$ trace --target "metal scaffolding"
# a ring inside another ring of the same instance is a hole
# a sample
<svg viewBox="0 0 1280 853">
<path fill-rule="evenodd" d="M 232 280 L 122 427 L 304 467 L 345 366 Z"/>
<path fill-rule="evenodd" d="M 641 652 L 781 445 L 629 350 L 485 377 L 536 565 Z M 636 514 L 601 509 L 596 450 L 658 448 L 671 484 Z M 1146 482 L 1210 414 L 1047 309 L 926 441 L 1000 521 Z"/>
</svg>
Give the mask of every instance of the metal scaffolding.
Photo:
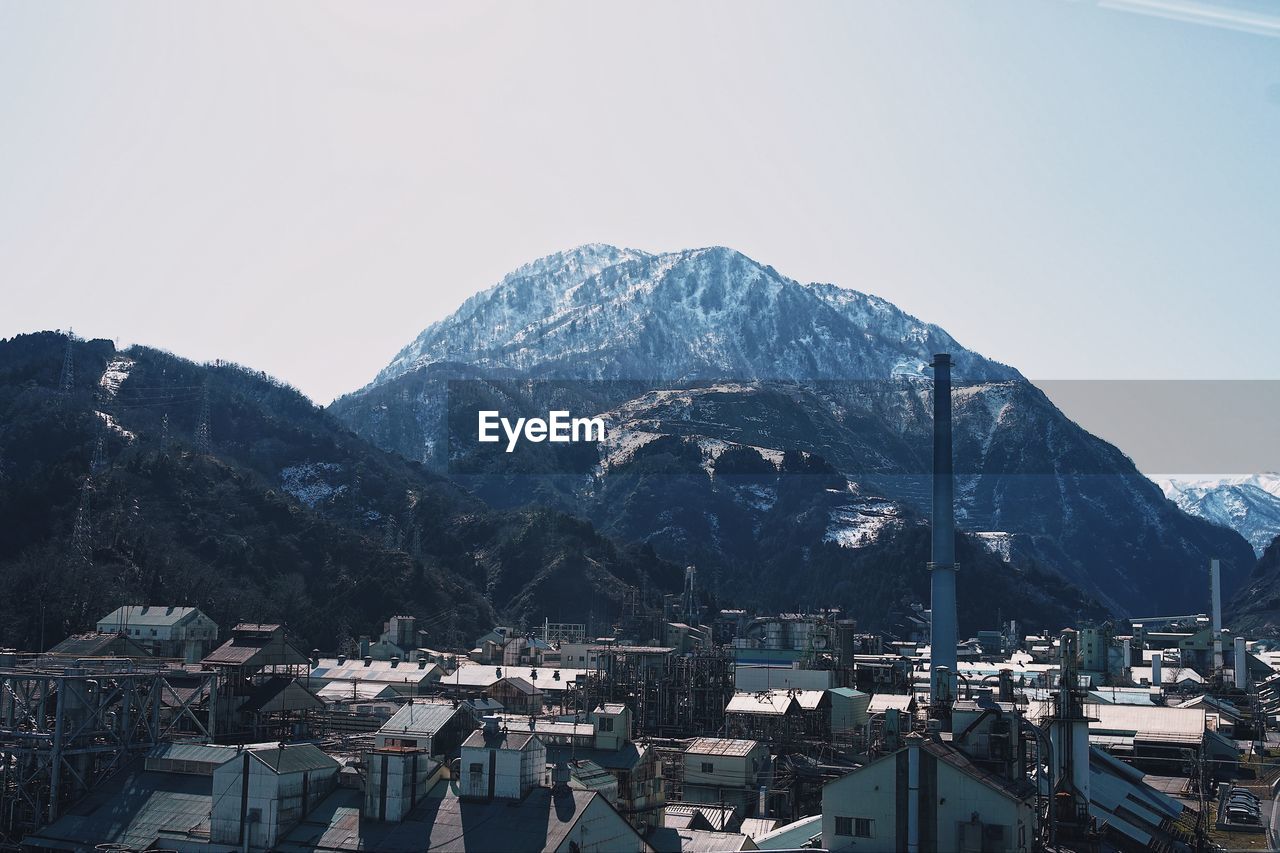
<svg viewBox="0 0 1280 853">
<path fill-rule="evenodd" d="M 212 741 L 215 733 L 194 705 L 215 698 L 215 674 L 163 669 L 137 669 L 132 662 L 95 660 L 64 669 L 0 669 L 0 842 L 18 843 L 23 836 L 57 819 L 66 808 L 116 772 L 131 759 L 144 754 L 166 738 L 184 732 Z M 177 687 L 170 680 L 182 676 Z M 199 687 L 189 687 L 194 678 Z"/>
<path fill-rule="evenodd" d="M 621 647 L 598 650 L 595 670 L 586 674 L 581 685 L 586 711 L 603 702 L 623 702 L 633 709 L 637 734 L 661 737 L 683 737 L 718 734 L 723 728 L 725 707 L 734 690 L 734 667 L 732 654 L 721 648 L 698 650 L 686 655 L 662 654 L 655 650 Z"/>
</svg>

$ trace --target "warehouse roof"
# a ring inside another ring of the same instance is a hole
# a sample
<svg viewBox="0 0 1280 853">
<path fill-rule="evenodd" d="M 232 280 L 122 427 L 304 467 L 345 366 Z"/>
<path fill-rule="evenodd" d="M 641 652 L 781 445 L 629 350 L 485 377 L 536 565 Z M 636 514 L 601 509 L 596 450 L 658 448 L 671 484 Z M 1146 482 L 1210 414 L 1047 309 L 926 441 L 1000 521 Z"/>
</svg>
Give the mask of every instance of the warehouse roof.
<svg viewBox="0 0 1280 853">
<path fill-rule="evenodd" d="M 150 658 L 150 652 L 124 634 L 112 632 L 90 632 L 71 636 L 61 641 L 35 660 L 33 666 L 48 666 L 55 663 L 66 663 L 78 658 L 109 657 Z"/>
<path fill-rule="evenodd" d="M 790 713 L 798 713 L 801 708 L 795 697 L 787 690 L 774 690 L 757 693 L 735 693 L 725 708 L 725 714 L 739 714 L 753 716 L 784 716 Z"/>
<path fill-rule="evenodd" d="M 34 847 L 54 847 L 58 849 L 82 849 L 97 844 L 116 844 L 139 850 L 173 846 L 176 841 L 189 841 L 199 844 L 208 842 L 212 801 L 210 780 L 204 776 L 144 771 L 132 773 L 97 788 L 65 812 L 61 818 L 28 837 L 24 842 Z"/>
<path fill-rule="evenodd" d="M 908 711 L 915 697 L 908 694 L 876 693 L 871 695 L 867 711 L 871 713 L 881 712 L 892 709 L 903 711 Z"/>
<path fill-rule="evenodd" d="M 742 739 L 733 739 L 706 737 L 693 738 L 685 750 L 685 754 L 708 755 L 745 756 L 760 745 L 758 741 Z"/>
<path fill-rule="evenodd" d="M 194 614 L 204 615 L 195 607 L 159 606 L 122 606 L 98 620 L 98 624 L 106 623 L 123 625 L 127 624 L 132 627 L 157 627 L 177 625 Z"/>
<path fill-rule="evenodd" d="M 407 733 L 435 735 L 458 714 L 458 709 L 451 703 L 444 704 L 413 703 L 402 706 L 379 730 L 382 735 Z"/>
<path fill-rule="evenodd" d="M 313 744 L 283 744 L 272 747 L 261 747 L 248 750 L 251 755 L 257 760 L 277 774 L 282 775 L 314 770 L 335 769 L 339 767 L 339 762 L 325 753 Z"/>
</svg>

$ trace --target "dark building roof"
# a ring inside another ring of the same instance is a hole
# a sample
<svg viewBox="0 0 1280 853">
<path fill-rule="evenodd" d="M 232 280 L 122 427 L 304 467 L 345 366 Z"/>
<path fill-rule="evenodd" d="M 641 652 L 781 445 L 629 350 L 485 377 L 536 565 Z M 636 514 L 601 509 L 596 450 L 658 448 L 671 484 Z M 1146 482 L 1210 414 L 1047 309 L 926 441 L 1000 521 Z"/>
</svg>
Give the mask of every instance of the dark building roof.
<svg viewBox="0 0 1280 853">
<path fill-rule="evenodd" d="M 613 809 L 597 792 L 570 789 L 555 793 L 549 788 L 535 788 L 521 800 L 472 801 L 460 799 L 448 790 L 448 783 L 440 783 L 400 823 L 360 821 L 361 793 L 348 789 L 339 789 L 314 809 L 276 848 L 282 851 L 378 850 L 382 853 L 418 853 L 423 850 L 460 851 L 532 851 L 557 850 L 596 798 L 606 808 Z M 619 831 L 632 831 L 619 816 Z M 634 848 L 641 848 L 643 842 L 636 836 Z"/>
<path fill-rule="evenodd" d="M 309 658 L 289 642 L 284 636 L 281 626 L 243 623 L 236 626 L 230 639 L 202 660 L 202 665 L 224 667 L 242 667 L 247 666 L 262 667 L 270 665 L 298 665 L 309 664 Z"/>
<path fill-rule="evenodd" d="M 297 710 L 309 707 L 318 710 L 324 708 L 324 702 L 317 696 L 295 679 L 285 676 L 273 676 L 254 686 L 238 710 L 247 713 L 258 713 L 264 711 Z"/>
<path fill-rule="evenodd" d="M 90 632 L 70 636 L 51 648 L 33 662 L 38 666 L 74 661 L 78 658 L 105 657 L 151 658 L 150 652 L 124 634 L 111 632 Z"/>
<path fill-rule="evenodd" d="M 130 849 L 143 850 L 153 846 L 170 847 L 176 842 L 208 843 L 212 800 L 210 780 L 207 776 L 148 771 L 130 773 L 97 788 L 65 812 L 57 821 L 39 830 L 25 841 L 35 847 L 54 847 L 58 849 L 91 849 L 94 845 L 111 843 L 125 845 Z"/>
<path fill-rule="evenodd" d="M 313 744 L 283 744 L 276 747 L 251 749 L 250 754 L 257 760 L 279 775 L 315 770 L 338 769 L 340 764 Z"/>
<path fill-rule="evenodd" d="M 529 681 L 523 678 L 515 676 L 509 676 L 501 679 L 494 683 L 489 689 L 492 690 L 496 689 L 503 685 L 509 686 L 521 693 L 532 696 L 543 692 Z"/>
</svg>

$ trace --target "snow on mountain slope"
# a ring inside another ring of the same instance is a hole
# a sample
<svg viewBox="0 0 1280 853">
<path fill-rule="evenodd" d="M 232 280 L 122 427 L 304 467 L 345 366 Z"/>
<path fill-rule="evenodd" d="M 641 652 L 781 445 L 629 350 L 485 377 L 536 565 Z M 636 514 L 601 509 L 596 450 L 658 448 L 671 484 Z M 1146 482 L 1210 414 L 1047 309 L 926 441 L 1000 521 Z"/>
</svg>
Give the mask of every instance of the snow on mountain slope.
<svg viewBox="0 0 1280 853">
<path fill-rule="evenodd" d="M 933 352 L 952 351 L 959 375 L 999 380 L 1018 377 L 1017 372 L 964 349 L 944 331 L 909 315 L 882 299 L 828 284 L 803 285 L 731 249 L 716 247 L 657 254 L 593 244 L 542 259 L 512 272 L 496 286 L 469 299 L 455 314 L 427 328 L 376 377 L 375 386 L 426 364 L 457 361 L 483 367 L 520 370 L 543 377 L 677 380 L 746 378 L 799 380 L 882 379 L 897 375 L 921 375 Z"/>
<path fill-rule="evenodd" d="M 1280 534 L 1280 475 L 1274 473 L 1254 474 L 1215 479 L 1188 479 L 1166 478 L 1155 480 L 1166 496 L 1186 512 L 1235 530 L 1246 538 L 1259 556 L 1273 539 Z"/>
</svg>

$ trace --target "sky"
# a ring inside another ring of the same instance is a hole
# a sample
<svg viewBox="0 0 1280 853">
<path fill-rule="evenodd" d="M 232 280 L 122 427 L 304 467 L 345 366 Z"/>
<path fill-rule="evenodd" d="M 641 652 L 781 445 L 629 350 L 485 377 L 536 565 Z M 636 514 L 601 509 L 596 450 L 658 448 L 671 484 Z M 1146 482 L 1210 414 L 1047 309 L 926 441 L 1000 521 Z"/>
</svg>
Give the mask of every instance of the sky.
<svg viewBox="0 0 1280 853">
<path fill-rule="evenodd" d="M 1176 0 L 1009 0 L 1005 2 L 585 3 L 77 3 L 2 0 L 0 13 L 0 337 L 49 328 L 161 347 L 197 360 L 229 359 L 282 377 L 321 404 L 363 385 L 423 328 L 527 260 L 592 241 L 658 251 L 728 245 L 801 281 L 829 281 L 880 295 L 1034 379 L 1280 379 L 1275 332 L 1280 311 L 1280 21 L 1259 3 Z"/>
</svg>

